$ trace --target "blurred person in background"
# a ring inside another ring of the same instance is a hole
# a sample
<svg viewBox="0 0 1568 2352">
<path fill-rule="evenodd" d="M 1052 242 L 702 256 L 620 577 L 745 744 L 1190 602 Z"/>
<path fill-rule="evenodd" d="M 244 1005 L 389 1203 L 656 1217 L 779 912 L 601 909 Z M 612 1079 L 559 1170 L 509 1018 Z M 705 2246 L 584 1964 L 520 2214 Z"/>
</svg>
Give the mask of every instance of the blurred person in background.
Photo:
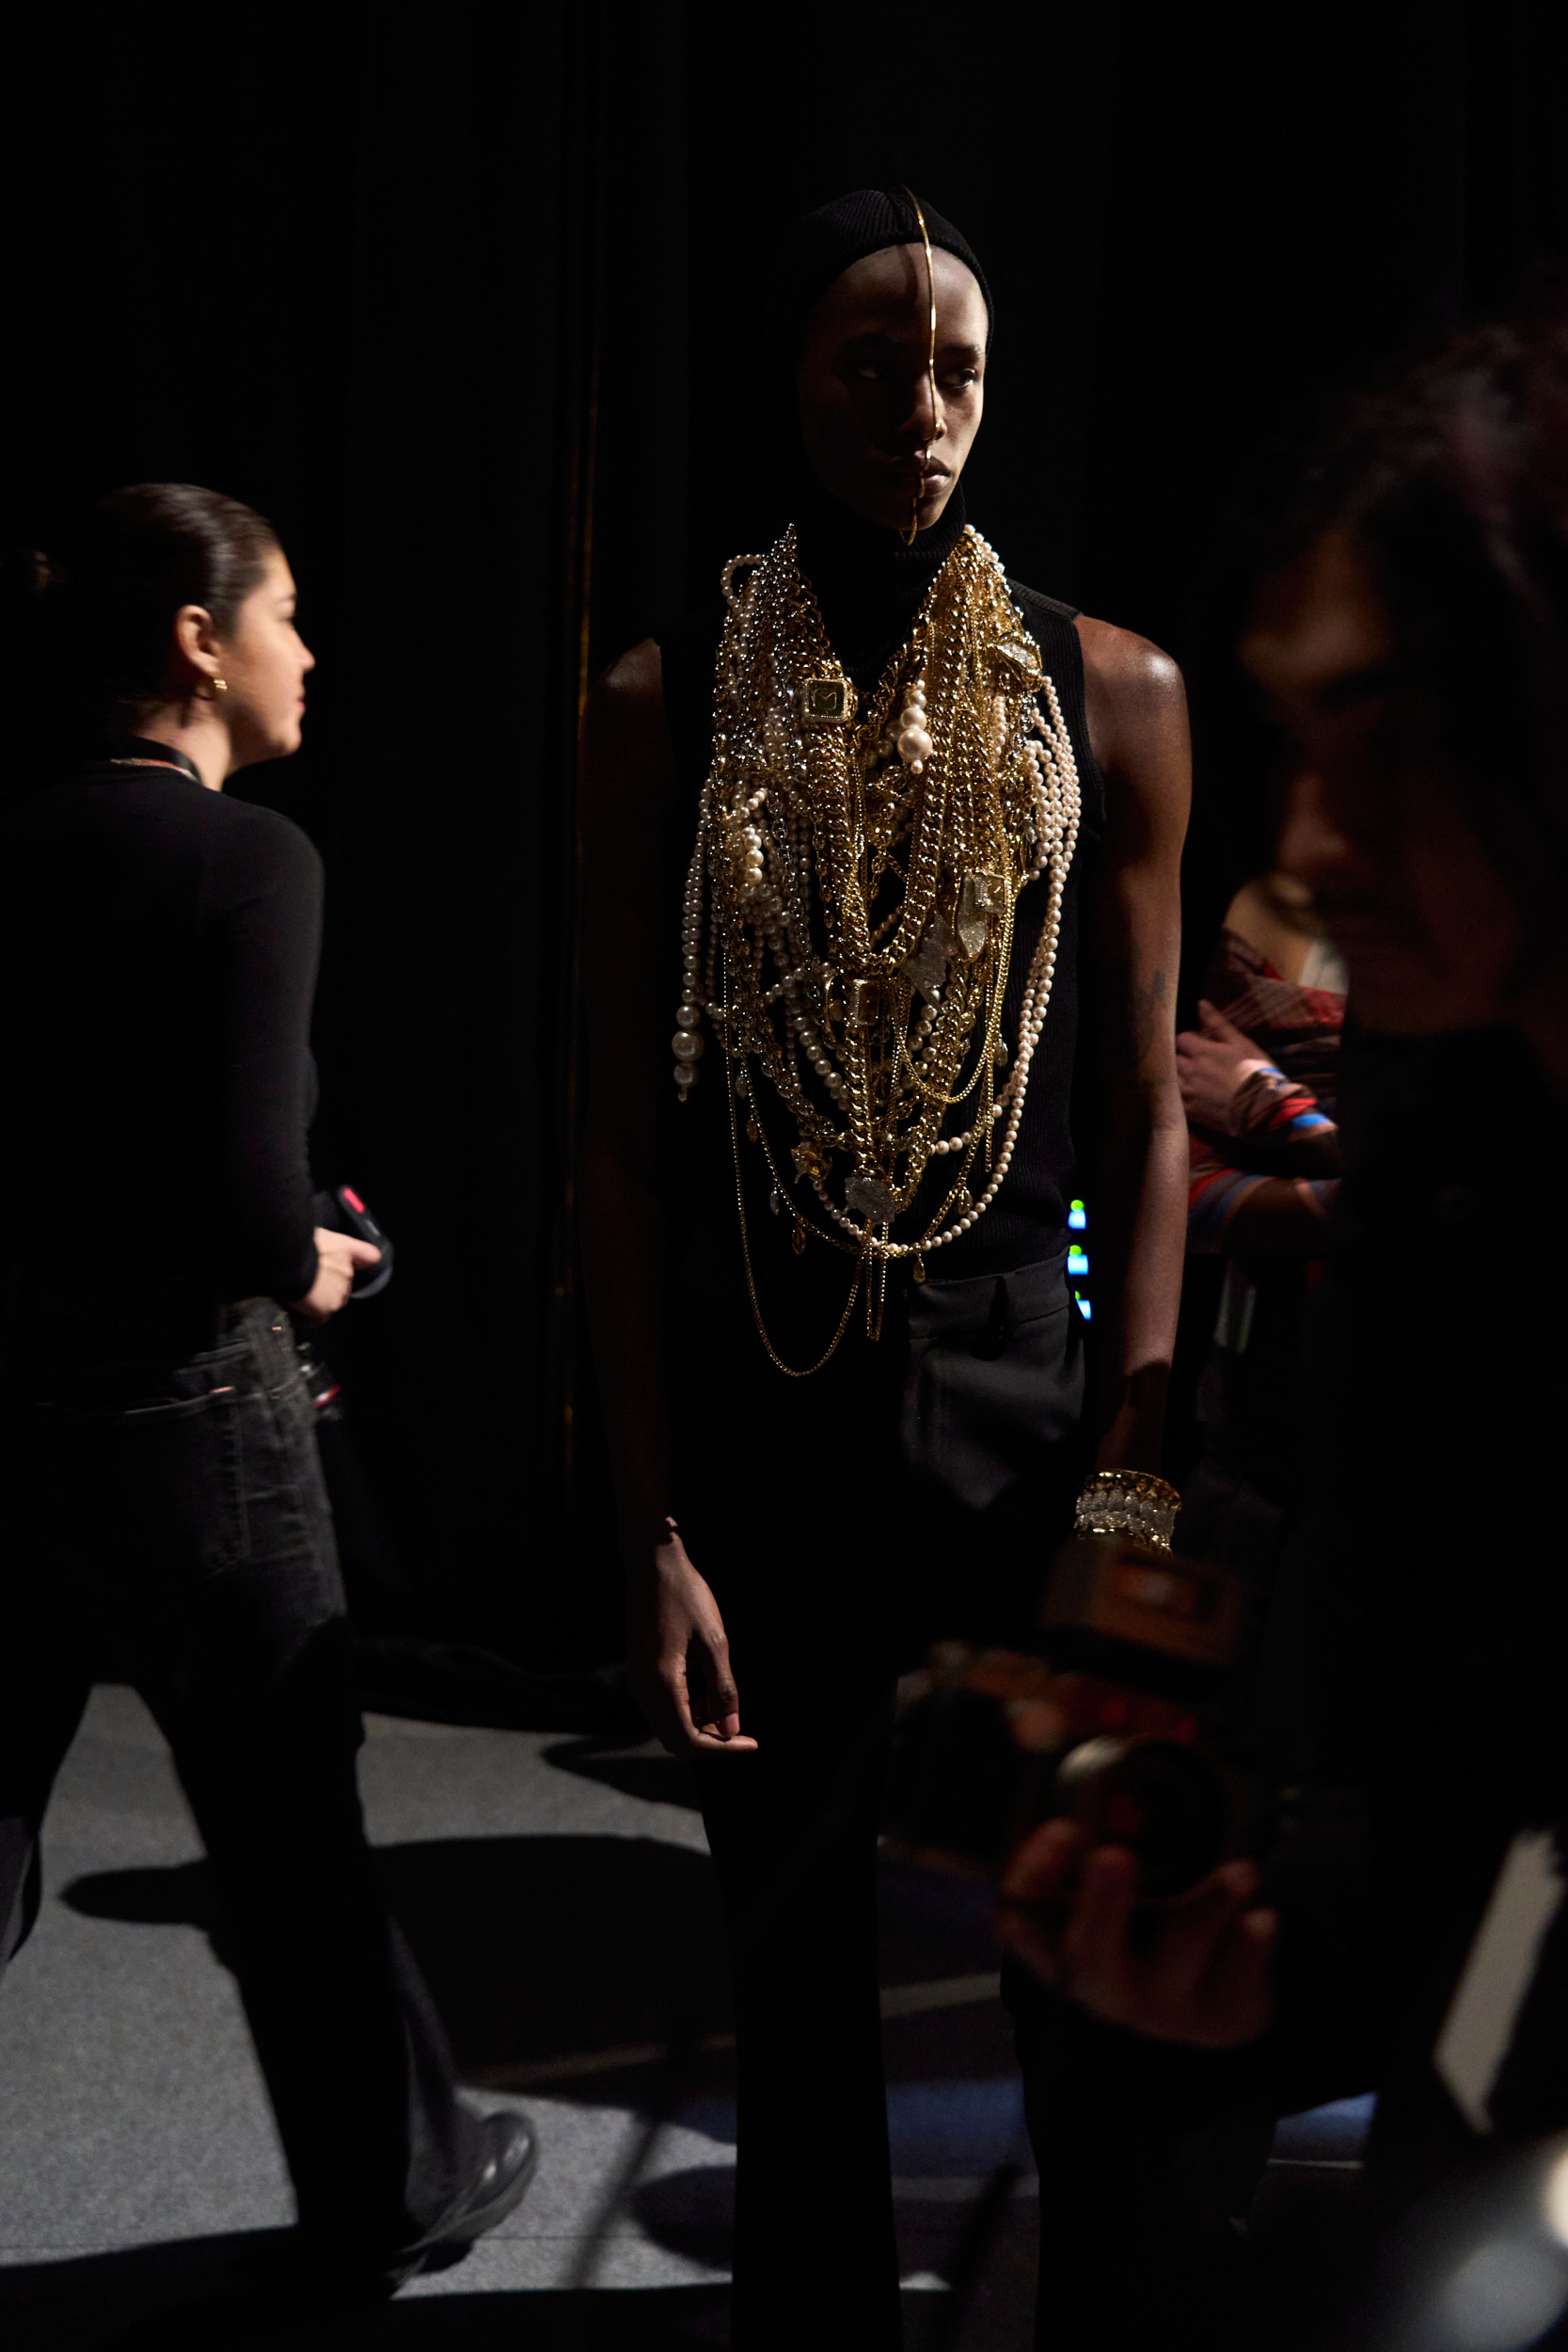
<svg viewBox="0 0 1568 2352">
<path fill-rule="evenodd" d="M 11 564 L 7 665 L 18 739 L 34 746 L 0 829 L 0 1017 L 10 1120 L 4 1180 L 4 1552 L 0 1574 L 0 1970 L 27 1937 L 40 1902 L 40 1823 L 95 1677 L 133 1682 L 165 1732 L 208 1855 L 224 1951 L 234 1968 L 296 2191 L 302 2242 L 317 2274 L 372 2296 L 456 2253 L 517 2202 L 535 2161 L 532 2133 L 516 2114 L 477 2118 L 459 2100 L 442 2028 L 383 1899 L 363 1827 L 355 1760 L 363 1735 L 334 1540 L 291 1317 L 317 1326 L 340 1310 L 374 1247 L 315 1225 L 306 1141 L 316 1089 L 308 1040 L 321 930 L 322 867 L 313 847 L 286 818 L 224 794 L 232 772 L 298 749 L 310 657 L 295 628 L 295 585 L 272 527 L 241 503 L 192 485 L 150 485 L 119 491 L 95 511 L 63 571 L 28 553 Z"/>
<path fill-rule="evenodd" d="M 1345 992 L 1343 961 L 1317 927 L 1302 886 L 1288 876 L 1264 874 L 1245 883 L 1228 907 L 1206 977 L 1197 1030 L 1177 1036 L 1178 1073 L 1189 1127 L 1188 1253 L 1221 1257 L 1224 1272 L 1213 1339 L 1196 1399 L 1203 1451 L 1184 1482 L 1177 1538 L 1181 1548 L 1267 1587 L 1290 1508 L 1299 1501 L 1307 1418 L 1301 1366 L 1302 1313 L 1323 1261 L 1343 1162 L 1335 1111 Z"/>
<path fill-rule="evenodd" d="M 1281 2114 L 1375 2088 L 1363 2215 L 1374 2244 L 1414 2200 L 1568 2123 L 1568 1936 L 1561 1871 L 1568 1785 L 1568 1544 L 1558 1495 L 1568 1398 L 1568 1239 L 1561 1210 L 1568 1093 L 1568 334 L 1556 324 L 1470 337 L 1366 408 L 1310 482 L 1291 536 L 1259 588 L 1243 652 L 1284 739 L 1291 782 L 1277 865 L 1299 882 L 1345 961 L 1357 1028 L 1339 1088 L 1347 1171 L 1314 1336 L 1323 1438 L 1310 1496 L 1288 1534 L 1260 1694 L 1258 1749 L 1291 1793 L 1279 1835 L 1178 1912 L 1139 1913 L 1132 1856 L 1110 1845 L 1083 1857 L 1060 1823 L 1035 1833 L 1013 1865 L 1011 1937 L 1057 2008 L 1077 2016 L 1079 2062 L 1167 2170 L 1195 2118 L 1241 2097 Z M 1075 2276 L 1095 2285 L 1094 2342 L 1218 2342 L 1228 2321 L 1165 2265 L 1132 2283 L 1125 2217 L 1103 2193 L 1055 2217 Z M 1307 2275 L 1240 2328 L 1247 2344 L 1316 2342 L 1325 2312 Z M 1497 2307 L 1465 2342 L 1523 2342 Z M 1433 1140 L 1462 1120 L 1467 1149 L 1434 1152 Z M 1042 2306 L 1041 2344 L 1075 2339 Z"/>
</svg>

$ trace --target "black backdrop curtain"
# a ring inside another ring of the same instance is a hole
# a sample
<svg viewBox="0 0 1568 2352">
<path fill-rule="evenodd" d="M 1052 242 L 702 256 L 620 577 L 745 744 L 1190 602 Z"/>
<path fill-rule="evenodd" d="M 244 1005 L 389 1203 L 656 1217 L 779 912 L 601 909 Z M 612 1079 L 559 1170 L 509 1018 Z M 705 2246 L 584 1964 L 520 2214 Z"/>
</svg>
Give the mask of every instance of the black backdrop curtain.
<svg viewBox="0 0 1568 2352">
<path fill-rule="evenodd" d="M 163 9 L 58 11 L 12 41 L 6 107 L 7 535 L 44 545 L 82 499 L 129 479 L 205 480 L 274 516 L 302 582 L 302 625 L 320 658 L 305 753 L 237 787 L 288 808 L 321 843 L 329 867 L 328 942 L 317 1030 L 325 1090 L 318 1172 L 360 1185 L 400 1244 L 396 1282 L 332 1332 L 388 1564 L 363 1601 L 385 1623 L 480 1637 L 545 1663 L 613 1648 L 615 1613 L 602 1456 L 575 1291 L 569 1181 L 574 1102 L 571 750 L 585 675 L 710 588 L 721 560 L 780 522 L 776 459 L 763 431 L 769 240 L 791 213 L 863 180 L 907 179 L 961 224 L 985 257 L 999 301 L 997 344 L 970 510 L 1021 577 L 1156 638 L 1189 661 L 1197 707 L 1201 782 L 1189 894 L 1196 948 L 1243 870 L 1256 786 L 1216 651 L 1235 485 L 1280 435 L 1365 372 L 1555 282 L 1568 250 L 1564 11 L 1531 0 L 1343 0 L 1283 20 L 1147 3 L 991 10 L 806 5 L 761 20 L 713 0 L 554 0 L 523 12 L 451 0 L 439 12 L 330 5 L 211 19 Z"/>
</svg>

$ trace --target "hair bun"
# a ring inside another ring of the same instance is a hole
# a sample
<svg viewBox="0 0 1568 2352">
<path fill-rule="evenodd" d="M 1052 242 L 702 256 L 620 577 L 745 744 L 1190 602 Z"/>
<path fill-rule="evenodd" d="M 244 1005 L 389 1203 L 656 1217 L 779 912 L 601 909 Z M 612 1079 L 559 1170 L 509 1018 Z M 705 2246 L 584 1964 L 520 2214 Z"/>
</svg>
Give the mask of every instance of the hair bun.
<svg viewBox="0 0 1568 2352">
<path fill-rule="evenodd" d="M 12 608 L 35 605 L 64 585 L 64 575 L 41 549 L 15 544 L 0 548 L 0 594 Z"/>
<path fill-rule="evenodd" d="M 0 691 L 8 709 L 23 704 L 55 713 L 52 723 L 94 738 L 168 698 L 175 615 L 187 605 L 210 612 L 220 636 L 232 628 L 245 600 L 259 584 L 278 541 L 271 526 L 252 510 L 218 493 L 189 484 L 141 484 L 119 488 L 83 515 L 68 541 L 64 564 L 23 543 L 0 549 Z"/>
</svg>

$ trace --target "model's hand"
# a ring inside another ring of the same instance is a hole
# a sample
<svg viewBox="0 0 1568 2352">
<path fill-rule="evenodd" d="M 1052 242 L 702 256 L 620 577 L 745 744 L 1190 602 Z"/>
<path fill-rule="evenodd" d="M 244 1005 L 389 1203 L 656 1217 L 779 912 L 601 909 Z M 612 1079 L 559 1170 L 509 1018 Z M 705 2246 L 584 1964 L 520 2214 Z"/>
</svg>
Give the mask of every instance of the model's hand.
<svg viewBox="0 0 1568 2352">
<path fill-rule="evenodd" d="M 690 1563 L 673 1520 L 664 1538 L 654 1546 L 651 1562 L 634 1564 L 628 1578 L 628 1679 L 633 1692 L 660 1742 L 673 1754 L 692 1751 L 753 1752 L 758 1742 L 741 1734 L 738 1692 L 730 1668 L 728 1644 L 721 1613 L 710 1588 Z"/>
<path fill-rule="evenodd" d="M 1274 1065 L 1257 1044 L 1205 1000 L 1199 1004 L 1200 1032 L 1180 1032 L 1176 1041 L 1179 1083 L 1184 1107 L 1192 1123 L 1219 1134 L 1233 1134 L 1232 1116 L 1236 1095 L 1246 1077 L 1259 1069 Z"/>
<path fill-rule="evenodd" d="M 331 1229 L 316 1228 L 314 1233 L 319 1263 L 315 1279 L 305 1297 L 292 1304 L 292 1311 L 312 1325 L 325 1323 L 347 1302 L 354 1279 L 361 1268 L 379 1263 L 382 1254 L 378 1247 Z"/>
<path fill-rule="evenodd" d="M 1132 1936 L 1138 1877 L 1136 1858 L 1125 1849 L 1103 1845 L 1084 1855 L 1080 1832 L 1070 1823 L 1053 1820 L 1033 1834 L 1016 1852 L 1003 1882 L 1000 1930 L 1004 1941 L 1048 1984 L 1069 1995 L 1101 2021 L 1169 2042 L 1215 2050 L 1243 2046 L 1263 2032 L 1272 2013 L 1269 1970 L 1278 1915 L 1252 1905 L 1259 1875 L 1250 1861 L 1228 1862 L 1180 1905 L 1140 1917 Z M 1059 1920 L 1020 1906 L 1062 1905 Z"/>
</svg>

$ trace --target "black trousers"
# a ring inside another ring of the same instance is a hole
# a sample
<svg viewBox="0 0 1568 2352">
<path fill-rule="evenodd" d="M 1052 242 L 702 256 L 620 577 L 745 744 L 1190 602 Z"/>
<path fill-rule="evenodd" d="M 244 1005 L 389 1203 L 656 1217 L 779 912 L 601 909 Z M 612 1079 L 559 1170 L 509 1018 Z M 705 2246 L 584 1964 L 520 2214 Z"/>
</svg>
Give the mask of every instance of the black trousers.
<svg viewBox="0 0 1568 2352">
<path fill-rule="evenodd" d="M 1039 2174 L 1040 2244 L 1036 2334 L 1037 2352 L 1260 2352 L 1285 2343 L 1286 2329 L 1275 2322 L 1252 2333 L 1254 2286 L 1237 2217 L 1247 2213 L 1267 2162 L 1275 2123 L 1249 2078 L 1250 2053 L 1217 2055 L 1153 2042 L 1098 2023 L 1044 1988 L 1025 1965 L 1009 1958 L 1003 1970 L 1003 1997 L 1014 2018 L 1029 2133 Z"/>
<path fill-rule="evenodd" d="M 894 2352 L 901 2327 L 879 2007 L 875 1853 L 895 1676 L 937 1637 L 1005 1638 L 1040 1584 L 1078 1488 L 1083 1336 L 1059 1258 L 1006 1275 L 891 1288 L 882 1339 L 870 1343 L 858 1320 L 828 1367 L 810 1379 L 786 1379 L 761 1349 L 739 1267 L 715 1241 L 694 1248 L 678 1285 L 685 1342 L 676 1426 L 689 1434 L 682 1534 L 724 1612 L 745 1728 L 760 1741 L 756 1755 L 699 1758 L 703 1808 L 727 1912 L 736 1988 L 738 2131 L 733 2344 L 736 2352 L 797 2352 L 826 2326 L 863 2352 Z M 815 1283 L 764 1263 L 757 1282 L 775 1343 L 800 1364 L 819 1355 L 848 1289 L 849 1267 L 816 1248 L 822 1263 Z"/>
<path fill-rule="evenodd" d="M 373 2256 L 415 2239 L 451 2205 L 478 2161 L 474 2124 L 456 2099 L 451 2054 L 413 1961 L 388 1915 L 364 1834 L 355 1759 L 363 1736 L 340 1577 L 309 1406 L 285 1315 L 268 1300 L 222 1311 L 214 1343 L 185 1362 L 53 1363 L 42 1376 L 19 1348 L 10 1352 L 3 1486 L 8 1525 L 0 1589 L 0 1971 L 24 1942 L 39 1908 L 40 1818 L 95 1677 L 133 1682 L 164 1729 L 208 1854 L 221 1946 L 235 1970 L 293 2181 L 303 2229 L 346 2257 Z"/>
</svg>

